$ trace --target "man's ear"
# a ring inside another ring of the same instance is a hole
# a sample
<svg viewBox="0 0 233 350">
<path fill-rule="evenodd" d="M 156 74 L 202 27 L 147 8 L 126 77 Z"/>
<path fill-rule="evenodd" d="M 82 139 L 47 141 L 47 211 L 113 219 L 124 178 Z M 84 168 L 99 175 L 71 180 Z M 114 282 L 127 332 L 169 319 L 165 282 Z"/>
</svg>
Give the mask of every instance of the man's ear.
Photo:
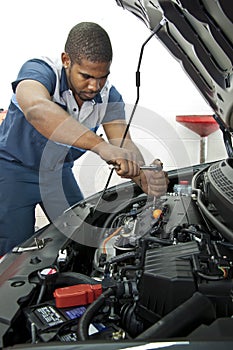
<svg viewBox="0 0 233 350">
<path fill-rule="evenodd" d="M 61 54 L 61 58 L 62 62 L 64 68 L 66 69 L 70 67 L 71 61 L 68 53 L 64 52 Z"/>
</svg>

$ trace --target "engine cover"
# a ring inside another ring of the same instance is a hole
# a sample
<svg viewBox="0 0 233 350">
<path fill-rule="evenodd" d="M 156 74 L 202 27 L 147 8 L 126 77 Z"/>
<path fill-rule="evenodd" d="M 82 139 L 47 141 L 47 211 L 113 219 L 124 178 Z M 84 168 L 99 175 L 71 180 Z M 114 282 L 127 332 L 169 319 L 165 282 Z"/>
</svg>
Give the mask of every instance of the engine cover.
<svg viewBox="0 0 233 350">
<path fill-rule="evenodd" d="M 145 261 L 144 271 L 139 288 L 140 292 L 140 299 L 143 306 L 161 316 L 166 314 L 192 296 L 196 289 L 194 278 L 192 271 L 191 261 L 190 257 L 194 254 L 199 254 L 199 249 L 197 243 L 195 241 L 165 247 L 155 248 L 147 251 Z"/>
</svg>

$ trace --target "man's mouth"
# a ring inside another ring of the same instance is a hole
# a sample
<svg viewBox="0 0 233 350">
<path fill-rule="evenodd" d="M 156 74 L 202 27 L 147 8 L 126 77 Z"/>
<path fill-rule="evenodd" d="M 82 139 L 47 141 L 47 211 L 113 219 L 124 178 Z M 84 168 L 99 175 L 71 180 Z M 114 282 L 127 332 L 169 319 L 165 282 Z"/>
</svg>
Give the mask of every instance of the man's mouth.
<svg viewBox="0 0 233 350">
<path fill-rule="evenodd" d="M 94 92 L 86 92 L 82 91 L 81 93 L 80 91 L 80 98 L 87 100 L 90 100 L 94 98 L 99 92 L 100 91 Z"/>
</svg>

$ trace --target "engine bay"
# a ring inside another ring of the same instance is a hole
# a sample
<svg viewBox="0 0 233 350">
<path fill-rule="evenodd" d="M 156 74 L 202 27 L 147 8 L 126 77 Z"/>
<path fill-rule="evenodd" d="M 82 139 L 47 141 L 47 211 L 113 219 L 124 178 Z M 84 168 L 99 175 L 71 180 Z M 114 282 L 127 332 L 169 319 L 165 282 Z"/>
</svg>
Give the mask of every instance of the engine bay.
<svg viewBox="0 0 233 350">
<path fill-rule="evenodd" d="M 233 223 L 231 215 L 233 207 L 233 159 L 229 158 L 212 164 L 204 165 L 178 173 L 170 171 L 169 176 L 170 181 L 168 192 L 160 198 L 151 198 L 145 194 L 131 181 L 108 189 L 97 211 L 93 209 L 98 199 L 98 194 L 91 196 L 64 213 L 56 222 L 39 231 L 35 237 L 13 251 L 0 265 L 1 273 L 1 286 L 0 293 L 3 300 L 11 300 L 10 306 L 2 302 L 0 323 L 1 341 L 4 347 L 20 344 L 63 342 L 71 343 L 90 340 L 113 341 L 141 340 L 146 341 L 166 339 L 230 339 L 232 326 Z"/>
</svg>

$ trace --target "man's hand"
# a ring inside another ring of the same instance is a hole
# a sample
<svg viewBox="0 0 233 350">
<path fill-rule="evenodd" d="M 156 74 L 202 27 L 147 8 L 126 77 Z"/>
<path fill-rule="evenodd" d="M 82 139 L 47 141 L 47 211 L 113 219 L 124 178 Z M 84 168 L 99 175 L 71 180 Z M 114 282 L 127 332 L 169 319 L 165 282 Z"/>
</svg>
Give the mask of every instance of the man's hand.
<svg viewBox="0 0 233 350">
<path fill-rule="evenodd" d="M 161 171 L 143 170 L 140 171 L 140 176 L 137 177 L 133 179 L 142 189 L 143 191 L 149 195 L 155 196 L 156 197 L 160 197 L 160 196 L 165 194 L 167 190 L 167 188 L 169 181 L 167 174 L 167 173 L 162 170 Z M 157 164 L 162 166 L 163 165 L 160 160 L 156 160 L 151 164 Z"/>
<path fill-rule="evenodd" d="M 96 153 L 104 160 L 109 164 L 111 164 L 116 167 L 115 168 L 116 173 L 120 176 L 126 178 L 132 178 L 136 176 L 139 176 L 140 172 L 140 167 L 138 163 L 137 158 L 134 152 L 125 148 L 121 148 L 105 142 L 101 142 L 92 150 Z"/>
</svg>

